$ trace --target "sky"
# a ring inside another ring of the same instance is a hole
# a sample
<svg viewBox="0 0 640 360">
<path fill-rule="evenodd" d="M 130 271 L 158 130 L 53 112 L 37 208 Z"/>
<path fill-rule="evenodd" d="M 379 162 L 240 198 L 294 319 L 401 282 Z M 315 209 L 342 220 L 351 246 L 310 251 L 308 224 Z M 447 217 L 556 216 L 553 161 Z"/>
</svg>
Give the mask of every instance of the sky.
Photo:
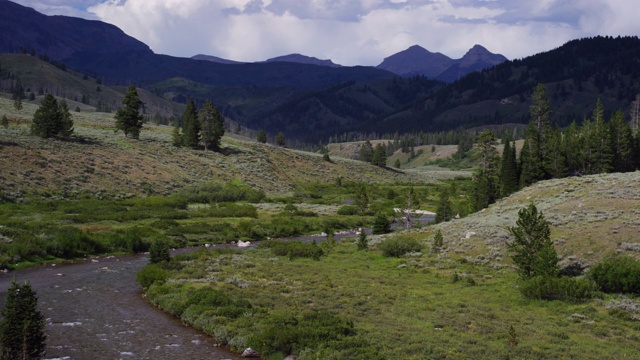
<svg viewBox="0 0 640 360">
<path fill-rule="evenodd" d="M 636 0 L 12 0 L 49 15 L 66 15 L 107 22 L 116 25 L 129 35 L 147 44 L 155 53 L 184 57 L 203 54 L 239 61 L 252 62 L 293 53 L 331 60 L 342 65 L 378 65 L 384 58 L 414 45 L 419 45 L 430 51 L 442 53 L 452 58 L 460 58 L 477 43 L 494 53 L 499 53 L 510 59 L 521 58 L 556 48 L 573 39 L 600 35 L 623 36 L 640 34 Z"/>
</svg>

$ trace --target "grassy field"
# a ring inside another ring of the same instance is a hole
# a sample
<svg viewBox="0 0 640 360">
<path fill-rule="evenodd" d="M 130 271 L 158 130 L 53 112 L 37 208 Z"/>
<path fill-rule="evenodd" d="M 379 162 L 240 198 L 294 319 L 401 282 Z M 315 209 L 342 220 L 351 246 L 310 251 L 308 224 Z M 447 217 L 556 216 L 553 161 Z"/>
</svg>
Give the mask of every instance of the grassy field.
<svg viewBox="0 0 640 360">
<path fill-rule="evenodd" d="M 449 222 L 414 230 L 369 237 L 369 251 L 357 251 L 354 239 L 343 240 L 331 249 L 321 245 L 326 254 L 317 261 L 289 256 L 277 256 L 267 249 L 238 253 L 201 252 L 187 258 L 177 258 L 166 268 L 165 280 L 149 287 L 148 299 L 238 350 L 249 345 L 272 354 L 268 358 L 279 359 L 293 352 L 301 359 L 361 358 L 442 359 L 633 359 L 640 356 L 640 302 L 634 296 L 597 294 L 592 300 L 579 303 L 556 301 L 527 300 L 519 291 L 521 285 L 506 249 L 509 226 L 515 226 L 518 211 L 533 201 L 552 225 L 552 237 L 563 267 L 578 265 L 587 269 L 610 255 L 622 253 L 638 258 L 637 230 L 640 223 L 640 172 L 552 180 L 539 183 L 502 200 L 485 211 Z M 338 339 L 318 342 L 318 346 L 274 348 L 266 345 L 275 341 L 264 334 L 274 322 L 281 325 L 283 339 L 304 339 L 303 335 L 285 329 L 288 320 L 304 325 L 309 312 L 335 317 L 353 325 L 353 329 Z M 229 317 L 190 300 L 197 289 L 216 289 L 231 298 L 251 304 L 240 313 Z M 383 257 L 379 247 L 382 242 L 393 238 L 417 240 L 422 246 L 421 252 L 398 258 Z M 434 232 L 439 229 L 444 233 L 444 251 L 431 253 Z"/>
</svg>

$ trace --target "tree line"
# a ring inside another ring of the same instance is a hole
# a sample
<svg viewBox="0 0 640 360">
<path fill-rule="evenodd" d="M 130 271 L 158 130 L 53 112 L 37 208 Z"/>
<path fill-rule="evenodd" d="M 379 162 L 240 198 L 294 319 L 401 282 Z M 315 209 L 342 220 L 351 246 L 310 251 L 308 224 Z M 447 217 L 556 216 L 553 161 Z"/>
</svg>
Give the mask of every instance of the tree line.
<svg viewBox="0 0 640 360">
<path fill-rule="evenodd" d="M 551 111 L 545 85 L 539 84 L 534 92 L 530 112 L 531 118 L 525 134 L 524 144 L 518 157 L 515 144 L 508 138 L 503 139 L 504 146 L 501 158 L 495 148 L 497 141 L 493 133 L 487 130 L 479 134 L 476 146 L 479 150 L 481 161 L 473 176 L 475 188 L 472 201 L 475 211 L 486 207 L 498 199 L 539 181 L 557 178 L 614 172 L 625 172 L 634 171 L 640 168 L 640 143 L 636 127 L 627 122 L 622 111 L 618 111 L 606 119 L 601 101 L 597 101 L 592 117 L 583 119 L 580 125 L 574 120 L 566 129 L 551 125 Z M 640 107 L 640 97 L 632 105 L 632 110 Z"/>
</svg>

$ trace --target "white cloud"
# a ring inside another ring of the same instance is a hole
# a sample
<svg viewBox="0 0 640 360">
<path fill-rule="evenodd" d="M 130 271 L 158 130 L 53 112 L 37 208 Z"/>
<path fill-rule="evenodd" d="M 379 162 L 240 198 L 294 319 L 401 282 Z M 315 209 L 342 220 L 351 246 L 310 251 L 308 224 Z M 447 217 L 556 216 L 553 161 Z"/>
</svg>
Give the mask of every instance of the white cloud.
<svg viewBox="0 0 640 360">
<path fill-rule="evenodd" d="M 179 56 L 190 56 L 201 53 L 242 61 L 257 61 L 291 53 L 299 53 L 320 58 L 328 58 L 345 65 L 377 65 L 383 58 L 415 44 L 452 57 L 461 57 L 473 44 L 481 44 L 491 51 L 515 59 L 555 48 L 572 39 L 597 35 L 636 35 L 640 33 L 640 23 L 635 20 L 634 1 L 618 0 L 484 0 L 192 0 L 17 0 L 48 14 L 65 12 L 97 18 L 116 25 L 129 34 L 148 44 L 155 52 Z"/>
</svg>

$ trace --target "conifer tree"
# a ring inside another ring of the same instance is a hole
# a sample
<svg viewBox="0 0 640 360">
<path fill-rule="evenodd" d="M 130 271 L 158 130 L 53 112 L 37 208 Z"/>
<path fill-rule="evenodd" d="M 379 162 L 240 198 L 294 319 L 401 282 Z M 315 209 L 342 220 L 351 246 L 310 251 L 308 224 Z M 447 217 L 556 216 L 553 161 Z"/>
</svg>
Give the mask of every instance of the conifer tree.
<svg viewBox="0 0 640 360">
<path fill-rule="evenodd" d="M 368 140 L 360 147 L 359 156 L 359 160 L 366 162 L 370 162 L 372 161 L 373 153 L 373 147 L 369 140 Z"/>
<path fill-rule="evenodd" d="M 440 252 L 442 248 L 444 245 L 444 240 L 443 235 L 440 229 L 439 228 L 434 236 L 434 239 L 432 248 L 432 252 L 436 253 Z"/>
<path fill-rule="evenodd" d="M 356 197 L 354 202 L 355 204 L 358 208 L 360 212 L 360 213 L 364 213 L 368 208 L 369 204 L 369 198 L 367 189 L 365 185 L 364 184 L 360 184 L 357 188 L 356 193 Z"/>
<path fill-rule="evenodd" d="M 613 158 L 611 144 L 611 137 L 610 130 L 605 121 L 604 116 L 604 112 L 601 101 L 598 99 L 591 122 L 584 126 L 587 150 L 586 155 L 586 162 L 587 174 L 596 174 L 611 172 Z"/>
<path fill-rule="evenodd" d="M 219 151 L 220 149 L 221 139 L 225 131 L 223 124 L 223 119 L 218 109 L 214 107 L 212 101 L 207 100 L 198 112 L 198 120 L 200 121 L 202 142 L 204 143 L 205 151 L 210 148 L 214 151 Z"/>
<path fill-rule="evenodd" d="M 172 133 L 172 142 L 173 146 L 178 147 L 184 146 L 183 145 L 183 136 L 181 133 L 181 129 L 178 122 L 176 120 Z"/>
<path fill-rule="evenodd" d="M 19 97 L 15 98 L 15 99 L 13 104 L 15 109 L 19 111 L 23 109 L 22 99 Z"/>
<path fill-rule="evenodd" d="M 480 151 L 480 163 L 478 167 L 474 172 L 473 176 L 474 188 L 471 200 L 475 211 L 481 210 L 491 204 L 497 199 L 499 194 L 498 173 L 498 158 L 497 151 L 494 147 L 495 143 L 495 138 L 493 134 L 490 130 L 485 130 L 478 135 L 478 147 Z"/>
<path fill-rule="evenodd" d="M 622 111 L 617 111 L 612 117 L 609 122 L 611 138 L 611 146 L 614 151 L 612 162 L 613 171 L 618 172 L 626 172 L 635 170 L 634 146 L 634 141 L 631 129 L 629 125 L 625 120 Z"/>
<path fill-rule="evenodd" d="M 283 147 L 286 145 L 286 140 L 285 135 L 283 132 L 279 132 L 275 137 L 275 141 L 276 145 Z"/>
<path fill-rule="evenodd" d="M 450 220 L 454 217 L 452 206 L 450 200 L 450 196 L 448 187 L 442 187 L 438 199 L 438 203 L 435 220 L 437 224 L 438 223 L 445 222 Z"/>
<path fill-rule="evenodd" d="M 530 107 L 530 111 L 531 119 L 525 135 L 527 149 L 525 151 L 525 157 L 521 157 L 522 171 L 521 186 L 527 186 L 538 181 L 551 178 L 551 159 L 550 155 L 551 147 L 550 143 L 551 133 L 551 127 L 550 116 L 551 112 L 545 86 L 539 83 L 532 97 L 532 103 Z"/>
<path fill-rule="evenodd" d="M 54 96 L 48 93 L 43 99 L 40 106 L 35 112 L 31 126 L 31 130 L 33 134 L 42 138 L 49 138 L 60 134 L 62 129 L 62 117 L 58 103 Z"/>
<path fill-rule="evenodd" d="M 122 130 L 127 138 L 129 135 L 134 139 L 139 139 L 140 132 L 143 124 L 144 118 L 142 114 L 140 114 L 140 109 L 144 103 L 139 99 L 136 87 L 134 85 L 130 85 L 122 102 L 124 106 L 118 109 L 115 114 L 116 126 L 116 131 Z"/>
<path fill-rule="evenodd" d="M 45 356 L 46 341 L 46 337 L 44 333 L 45 323 L 44 317 L 37 308 L 37 297 L 30 284 L 26 282 L 22 285 L 18 284 L 14 280 L 7 292 L 7 296 L 4 309 L 2 311 L 3 320 L 0 323 L 0 344 L 1 350 L 0 357 L 3 359 L 41 359 Z"/>
<path fill-rule="evenodd" d="M 504 147 L 501 160 L 500 173 L 500 197 L 506 197 L 519 189 L 518 181 L 517 166 L 515 148 L 515 141 L 512 147 L 508 140 L 504 142 Z"/>
<path fill-rule="evenodd" d="M 263 130 L 259 130 L 261 131 L 258 131 L 256 139 L 259 143 L 266 143 L 267 141 L 267 135 L 265 131 Z"/>
<path fill-rule="evenodd" d="M 0 120 L 0 125 L 6 128 L 9 126 L 9 121 L 5 113 Z"/>
<path fill-rule="evenodd" d="M 581 128 L 577 124 L 575 120 L 565 129 L 564 136 L 564 146 L 565 156 L 567 163 L 567 173 L 570 175 L 580 175 L 583 173 L 584 141 Z"/>
<path fill-rule="evenodd" d="M 366 233 L 364 229 L 363 228 L 360 232 L 357 243 L 357 246 L 358 250 L 364 250 L 368 249 L 368 241 Z"/>
<path fill-rule="evenodd" d="M 194 100 L 190 97 L 182 117 L 182 145 L 192 148 L 197 148 L 200 140 L 201 122 L 199 121 Z"/>
<path fill-rule="evenodd" d="M 565 147 L 562 132 L 558 129 L 552 129 L 550 137 L 548 144 L 549 144 L 549 164 L 550 166 L 549 171 L 552 178 L 561 178 L 566 177 L 568 173 L 567 164 L 566 153 L 564 150 Z"/>
<path fill-rule="evenodd" d="M 378 212 L 375 217 L 372 229 L 372 233 L 375 235 L 381 234 L 385 234 L 391 232 L 391 223 L 387 217 L 384 213 Z"/>
<path fill-rule="evenodd" d="M 375 148 L 372 155 L 371 164 L 372 164 L 379 167 L 386 167 L 386 162 L 387 158 L 386 155 L 386 151 L 384 147 L 381 143 L 378 143 Z"/>
<path fill-rule="evenodd" d="M 65 100 L 61 100 L 59 104 L 60 120 L 60 130 L 59 132 L 60 136 L 65 137 L 65 138 L 69 137 L 73 134 L 74 130 L 74 123 L 72 118 L 67 104 Z"/>
<path fill-rule="evenodd" d="M 514 236 L 514 240 L 507 245 L 515 264 L 522 279 L 527 279 L 537 276 L 546 276 L 558 273 L 557 266 L 558 259 L 550 237 L 550 228 L 543 214 L 540 212 L 532 202 L 528 207 L 520 210 L 518 214 L 519 216 L 515 227 L 509 228 L 510 233 Z"/>
</svg>

